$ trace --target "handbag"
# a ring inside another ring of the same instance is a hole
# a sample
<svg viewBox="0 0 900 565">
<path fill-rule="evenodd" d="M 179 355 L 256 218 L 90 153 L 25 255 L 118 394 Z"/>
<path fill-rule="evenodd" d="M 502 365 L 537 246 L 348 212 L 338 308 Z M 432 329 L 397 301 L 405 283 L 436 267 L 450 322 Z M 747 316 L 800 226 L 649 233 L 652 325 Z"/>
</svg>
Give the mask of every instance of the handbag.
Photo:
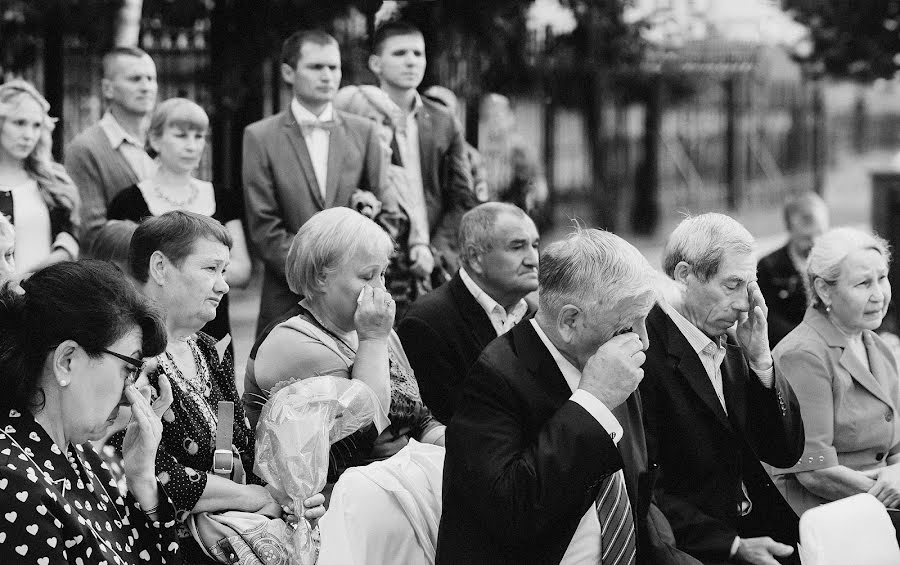
<svg viewBox="0 0 900 565">
<path fill-rule="evenodd" d="M 286 565 L 297 563 L 291 559 L 288 548 L 293 529 L 283 519 L 273 519 L 261 514 L 242 511 L 194 512 L 188 517 L 186 524 L 192 536 L 207 556 L 219 563 L 245 565 Z M 216 432 L 216 447 L 213 459 L 213 471 L 216 475 L 241 484 L 246 484 L 246 476 L 241 459 L 233 449 L 234 402 L 221 400 L 218 405 L 218 422 Z"/>
</svg>

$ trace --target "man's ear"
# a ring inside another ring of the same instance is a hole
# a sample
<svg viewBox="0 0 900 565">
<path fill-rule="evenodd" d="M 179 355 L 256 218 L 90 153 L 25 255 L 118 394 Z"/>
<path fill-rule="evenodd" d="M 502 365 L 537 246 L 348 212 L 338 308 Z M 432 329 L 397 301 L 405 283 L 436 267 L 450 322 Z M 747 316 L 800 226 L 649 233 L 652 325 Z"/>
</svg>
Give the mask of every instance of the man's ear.
<svg viewBox="0 0 900 565">
<path fill-rule="evenodd" d="M 148 275 L 158 286 L 163 286 L 167 280 L 168 270 L 172 265 L 168 258 L 160 251 L 156 249 L 151 256 L 149 262 Z"/>
<path fill-rule="evenodd" d="M 478 275 L 484 275 L 484 270 L 482 262 L 483 254 L 475 245 L 466 245 L 462 252 L 466 260 L 465 264 L 468 270 Z"/>
<path fill-rule="evenodd" d="M 282 78 L 285 83 L 293 85 L 294 81 L 295 73 L 295 69 L 286 63 L 282 63 L 281 68 L 281 72 Z"/>
<path fill-rule="evenodd" d="M 684 261 L 680 261 L 675 267 L 673 274 L 673 279 L 677 282 L 683 284 L 687 284 L 687 280 L 690 275 L 692 275 L 692 270 L 690 265 Z"/>
<path fill-rule="evenodd" d="M 578 319 L 582 312 L 580 308 L 571 304 L 567 304 L 560 309 L 558 314 L 556 323 L 558 332 L 562 340 L 566 343 L 571 343 L 574 339 L 577 329 Z"/>
<path fill-rule="evenodd" d="M 368 67 L 375 75 L 380 77 L 382 68 L 382 60 L 380 55 L 370 54 L 368 61 Z"/>
<path fill-rule="evenodd" d="M 112 81 L 107 78 L 101 78 L 101 92 L 103 99 L 108 100 L 113 99 L 113 88 Z"/>
</svg>

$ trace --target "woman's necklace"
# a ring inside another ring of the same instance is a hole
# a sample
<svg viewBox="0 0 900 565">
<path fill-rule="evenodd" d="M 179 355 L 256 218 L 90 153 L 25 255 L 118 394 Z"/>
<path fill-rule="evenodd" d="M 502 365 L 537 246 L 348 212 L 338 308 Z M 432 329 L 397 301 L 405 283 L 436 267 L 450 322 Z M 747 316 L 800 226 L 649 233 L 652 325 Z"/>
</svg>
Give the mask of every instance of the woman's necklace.
<svg viewBox="0 0 900 565">
<path fill-rule="evenodd" d="M 182 200 L 175 199 L 164 191 L 163 190 L 161 185 L 157 183 L 153 184 L 154 193 L 156 196 L 170 205 L 175 208 L 181 209 L 194 202 L 200 192 L 195 183 L 189 183 L 189 193 L 187 197 Z"/>
<path fill-rule="evenodd" d="M 174 377 L 184 390 L 188 397 L 192 398 L 210 429 L 213 437 L 218 424 L 217 415 L 213 410 L 209 401 L 211 389 L 211 373 L 209 368 L 199 351 L 199 349 L 194 342 L 193 338 L 188 338 L 187 343 L 192 352 L 197 372 L 196 377 L 188 378 L 177 365 L 173 355 L 167 351 L 162 355 L 158 356 L 166 374 Z"/>
</svg>

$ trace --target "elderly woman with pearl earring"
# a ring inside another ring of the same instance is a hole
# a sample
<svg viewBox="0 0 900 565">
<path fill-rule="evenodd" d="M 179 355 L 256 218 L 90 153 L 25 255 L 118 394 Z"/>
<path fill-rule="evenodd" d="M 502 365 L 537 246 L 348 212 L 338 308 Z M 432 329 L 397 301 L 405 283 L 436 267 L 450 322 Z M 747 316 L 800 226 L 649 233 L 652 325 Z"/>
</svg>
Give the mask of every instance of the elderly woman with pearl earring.
<svg viewBox="0 0 900 565">
<path fill-rule="evenodd" d="M 866 231 L 844 227 L 829 230 L 816 241 L 810 253 L 806 277 L 809 305 L 802 323 L 784 338 L 773 351 L 775 369 L 789 381 L 800 403 L 806 436 L 804 453 L 798 463 L 789 469 L 775 469 L 775 481 L 798 515 L 817 505 L 863 492 L 874 494 L 887 508 L 900 508 L 900 387 L 897 362 L 887 345 L 875 332 L 881 324 L 891 299 L 888 269 L 890 254 L 884 240 Z"/>
</svg>

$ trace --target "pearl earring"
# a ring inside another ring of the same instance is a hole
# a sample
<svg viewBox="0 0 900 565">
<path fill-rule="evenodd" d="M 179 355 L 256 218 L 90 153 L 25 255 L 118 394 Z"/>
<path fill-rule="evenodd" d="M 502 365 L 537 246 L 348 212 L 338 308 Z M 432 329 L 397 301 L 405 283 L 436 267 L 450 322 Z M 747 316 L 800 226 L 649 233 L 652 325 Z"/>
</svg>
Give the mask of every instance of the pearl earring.
<svg viewBox="0 0 900 565">
<path fill-rule="evenodd" d="M 826 305 L 825 310 L 828 313 L 830 313 L 831 309 L 831 307 L 830 305 Z"/>
<path fill-rule="evenodd" d="M 69 381 L 64 379 L 59 381 L 59 385 L 62 387 L 64 387 L 68 386 L 69 382 Z"/>
</svg>

